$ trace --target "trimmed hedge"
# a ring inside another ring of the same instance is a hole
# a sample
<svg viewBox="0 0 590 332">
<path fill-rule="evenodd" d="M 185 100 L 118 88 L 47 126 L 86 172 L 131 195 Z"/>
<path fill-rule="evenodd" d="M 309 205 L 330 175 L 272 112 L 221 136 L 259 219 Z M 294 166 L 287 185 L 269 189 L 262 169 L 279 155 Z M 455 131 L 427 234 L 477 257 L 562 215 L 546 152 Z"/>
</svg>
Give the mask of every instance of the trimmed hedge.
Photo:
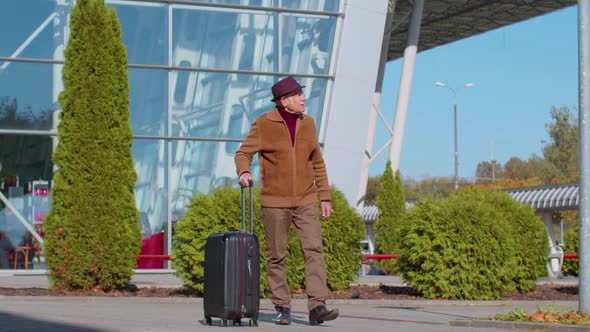
<svg viewBox="0 0 590 332">
<path fill-rule="evenodd" d="M 172 261 L 177 274 L 185 282 L 185 287 L 199 294 L 203 294 L 204 254 L 205 243 L 208 235 L 233 230 L 241 230 L 240 190 L 228 187 L 222 187 L 209 194 L 197 194 L 192 200 L 185 215 L 178 221 L 173 238 Z M 254 232 L 258 237 L 260 242 L 261 264 L 261 276 L 266 264 L 264 234 L 262 223 L 258 189 L 254 187 Z M 268 284 L 266 280 L 261 278 L 261 293 L 268 293 Z M 246 227 L 248 227 L 248 199 L 246 196 Z"/>
<path fill-rule="evenodd" d="M 387 160 L 386 168 L 382 178 L 379 194 L 377 198 L 376 205 L 381 213 L 374 226 L 376 231 L 377 253 L 391 254 L 398 253 L 401 245 L 401 240 L 400 229 L 406 214 L 405 195 L 399 170 L 395 171 L 395 177 L 391 166 L 391 162 Z M 389 271 L 395 270 L 395 261 L 385 260 L 380 262 L 380 266 Z"/>
<path fill-rule="evenodd" d="M 322 222 L 323 249 L 326 262 L 328 287 L 333 290 L 349 289 L 350 283 L 357 280 L 361 262 L 360 251 L 360 243 L 365 237 L 365 226 L 362 218 L 358 215 L 354 209 L 349 206 L 343 194 L 332 186 L 331 191 L 331 200 L 333 212 L 330 218 Z M 305 285 L 301 282 L 300 286 Z M 298 254 L 302 257 L 301 253 Z"/>
<path fill-rule="evenodd" d="M 115 10 L 106 6 L 103 0 L 78 0 L 72 10 L 70 23 L 71 33 L 65 52 L 65 62 L 63 70 L 64 89 L 59 96 L 59 102 L 63 110 L 58 128 L 59 143 L 52 157 L 57 168 L 51 193 L 52 207 L 44 221 L 45 238 L 44 249 L 53 289 L 60 290 L 109 290 L 125 288 L 131 278 L 141 246 L 139 215 L 135 202 L 134 189 L 137 177 L 133 165 L 133 157 L 131 152 L 132 132 L 129 120 L 129 87 L 126 49 L 121 40 L 121 29 Z"/>
<path fill-rule="evenodd" d="M 420 294 L 429 298 L 440 298 L 480 300 L 499 299 L 502 295 L 517 290 L 523 293 L 534 288 L 536 279 L 545 273 L 544 268 L 548 251 L 547 236 L 542 221 L 535 217 L 533 210 L 514 201 L 506 193 L 465 190 L 446 199 L 429 197 L 419 200 L 409 212 L 406 220 L 402 225 L 402 247 L 397 265 L 404 281 L 410 285 Z"/>
<path fill-rule="evenodd" d="M 576 220 L 575 224 L 569 229 L 564 240 L 565 242 L 564 252 L 569 254 L 574 253 L 579 254 L 579 221 Z M 562 267 L 562 274 L 567 275 L 578 276 L 579 270 L 579 259 L 568 259 L 564 261 Z"/>
<path fill-rule="evenodd" d="M 178 222 L 173 240 L 172 263 L 178 275 L 185 283 L 185 287 L 199 294 L 203 294 L 204 248 L 207 236 L 214 233 L 241 229 L 240 193 L 238 188 L 222 187 L 208 195 L 198 194 L 194 197 L 185 216 Z M 331 188 L 333 215 L 327 220 L 322 222 L 323 248 L 327 266 L 328 287 L 332 290 L 346 289 L 356 279 L 360 265 L 359 244 L 363 238 L 364 226 L 361 218 L 348 205 L 342 194 L 336 188 Z M 305 288 L 303 265 L 303 257 L 296 234 L 291 229 L 288 245 L 288 255 L 287 264 L 289 285 L 293 292 Z M 261 277 L 261 297 L 268 297 L 270 293 L 266 276 L 266 248 L 264 238 L 264 231 L 261 219 L 261 211 L 258 188 L 254 188 L 254 230 L 259 239 L 260 245 Z"/>
<path fill-rule="evenodd" d="M 517 203 L 508 194 L 499 193 L 485 196 L 489 199 L 486 202 L 502 213 L 510 224 L 511 228 L 510 235 L 515 239 L 515 247 L 514 256 L 517 262 L 514 280 L 517 290 L 524 293 L 535 288 L 535 283 L 538 278 L 546 275 L 546 268 L 547 256 L 549 251 L 548 240 L 548 235 L 542 220 L 535 215 L 534 209 Z"/>
</svg>

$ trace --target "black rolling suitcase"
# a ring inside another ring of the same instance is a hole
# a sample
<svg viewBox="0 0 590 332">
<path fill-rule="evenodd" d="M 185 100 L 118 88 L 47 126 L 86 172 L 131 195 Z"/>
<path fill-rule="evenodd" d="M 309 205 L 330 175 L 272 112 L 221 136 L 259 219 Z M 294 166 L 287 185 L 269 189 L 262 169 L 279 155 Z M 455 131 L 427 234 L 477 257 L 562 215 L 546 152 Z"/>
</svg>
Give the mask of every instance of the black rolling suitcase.
<svg viewBox="0 0 590 332">
<path fill-rule="evenodd" d="M 213 234 L 208 236 L 205 247 L 204 276 L 204 307 L 205 323 L 212 325 L 212 317 L 221 318 L 222 326 L 228 326 L 228 321 L 232 321 L 233 325 L 241 324 L 241 318 L 249 318 L 250 325 L 258 326 L 260 295 L 260 266 L 259 243 L 257 238 L 253 233 L 253 213 L 252 182 L 249 187 L 250 213 L 250 233 L 245 232 L 245 207 L 244 188 L 241 188 L 242 230 Z"/>
</svg>

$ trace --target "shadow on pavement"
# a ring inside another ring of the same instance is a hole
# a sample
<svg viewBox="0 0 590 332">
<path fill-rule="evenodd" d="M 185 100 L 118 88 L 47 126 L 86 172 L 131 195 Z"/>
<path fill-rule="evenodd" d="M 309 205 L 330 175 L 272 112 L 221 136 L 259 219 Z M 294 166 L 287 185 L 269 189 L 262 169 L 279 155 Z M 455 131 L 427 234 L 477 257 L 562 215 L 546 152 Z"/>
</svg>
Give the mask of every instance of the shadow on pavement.
<svg viewBox="0 0 590 332">
<path fill-rule="evenodd" d="M 261 309 L 259 313 L 258 322 L 262 322 L 267 323 L 274 324 L 274 318 L 276 317 L 276 313 L 272 310 L 265 309 Z M 291 320 L 292 324 L 296 324 L 309 325 L 308 321 L 307 316 L 301 315 L 301 312 L 292 312 Z M 222 322 L 220 318 L 212 317 L 212 326 L 222 326 Z M 249 319 L 247 318 L 242 319 L 241 326 L 249 326 Z M 204 319 L 199 320 L 200 325 L 207 325 Z M 228 321 L 228 327 L 234 326 L 232 321 Z M 262 311 L 269 311 L 272 313 L 266 313 Z M 235 327 L 239 327 L 239 325 L 235 325 Z M 0 328 L 0 332 L 2 331 Z"/>
<path fill-rule="evenodd" d="M 103 330 L 81 326 L 34 319 L 17 315 L 10 313 L 0 312 L 0 323 L 1 321 L 0 330 L 2 332 L 6 331 L 15 332 L 33 331 L 56 332 L 105 332 L 108 330 Z"/>
</svg>

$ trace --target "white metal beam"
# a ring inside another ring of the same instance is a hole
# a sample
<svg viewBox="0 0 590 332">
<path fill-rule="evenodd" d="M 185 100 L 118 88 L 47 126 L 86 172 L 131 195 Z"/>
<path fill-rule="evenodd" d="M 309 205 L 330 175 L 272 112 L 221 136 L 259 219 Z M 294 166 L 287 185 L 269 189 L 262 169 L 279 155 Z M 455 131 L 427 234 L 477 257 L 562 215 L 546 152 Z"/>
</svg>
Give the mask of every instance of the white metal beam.
<svg viewBox="0 0 590 332">
<path fill-rule="evenodd" d="M 410 25 L 409 29 L 407 46 L 404 52 L 401 77 L 398 92 L 395 117 L 393 126 L 394 134 L 389 157 L 392 165 L 391 166 L 394 171 L 399 170 L 400 159 L 407 112 L 411 90 L 411 86 L 414 70 L 421 23 L 424 4 L 424 0 L 415 0 L 412 12 Z"/>
</svg>

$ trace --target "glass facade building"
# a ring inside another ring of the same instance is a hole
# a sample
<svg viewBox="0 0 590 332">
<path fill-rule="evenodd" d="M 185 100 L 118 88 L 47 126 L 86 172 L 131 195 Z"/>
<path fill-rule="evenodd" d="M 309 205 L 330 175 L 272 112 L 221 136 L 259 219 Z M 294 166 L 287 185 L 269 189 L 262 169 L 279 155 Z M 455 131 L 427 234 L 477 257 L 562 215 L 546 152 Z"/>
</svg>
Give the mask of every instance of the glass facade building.
<svg viewBox="0 0 590 332">
<path fill-rule="evenodd" d="M 308 114 L 315 119 L 320 139 L 325 139 L 327 115 L 335 80 L 335 56 L 342 27 L 344 0 L 268 0 L 166 1 L 106 0 L 107 4 L 115 8 L 122 26 L 123 40 L 128 52 L 131 124 L 134 136 L 132 148 L 138 180 L 134 191 L 145 240 L 156 234 L 165 234 L 155 239 L 161 254 L 169 253 L 174 222 L 183 215 L 191 198 L 198 192 L 206 193 L 217 187 L 237 181 L 233 157 L 254 119 L 272 108 L 270 87 L 281 78 L 291 74 L 306 87 Z M 55 168 L 50 157 L 57 143 L 57 115 L 60 111 L 58 97 L 63 88 L 61 73 L 69 33 L 68 22 L 74 0 L 2 0 L 0 14 L 0 243 L 7 247 L 0 254 L 0 267 L 14 269 L 45 269 L 41 244 L 43 237 L 43 217 L 50 205 L 48 197 Z M 148 266 L 152 268 L 168 268 L 167 264 Z M 252 171 L 257 178 L 259 171 L 256 163 Z"/>
</svg>

